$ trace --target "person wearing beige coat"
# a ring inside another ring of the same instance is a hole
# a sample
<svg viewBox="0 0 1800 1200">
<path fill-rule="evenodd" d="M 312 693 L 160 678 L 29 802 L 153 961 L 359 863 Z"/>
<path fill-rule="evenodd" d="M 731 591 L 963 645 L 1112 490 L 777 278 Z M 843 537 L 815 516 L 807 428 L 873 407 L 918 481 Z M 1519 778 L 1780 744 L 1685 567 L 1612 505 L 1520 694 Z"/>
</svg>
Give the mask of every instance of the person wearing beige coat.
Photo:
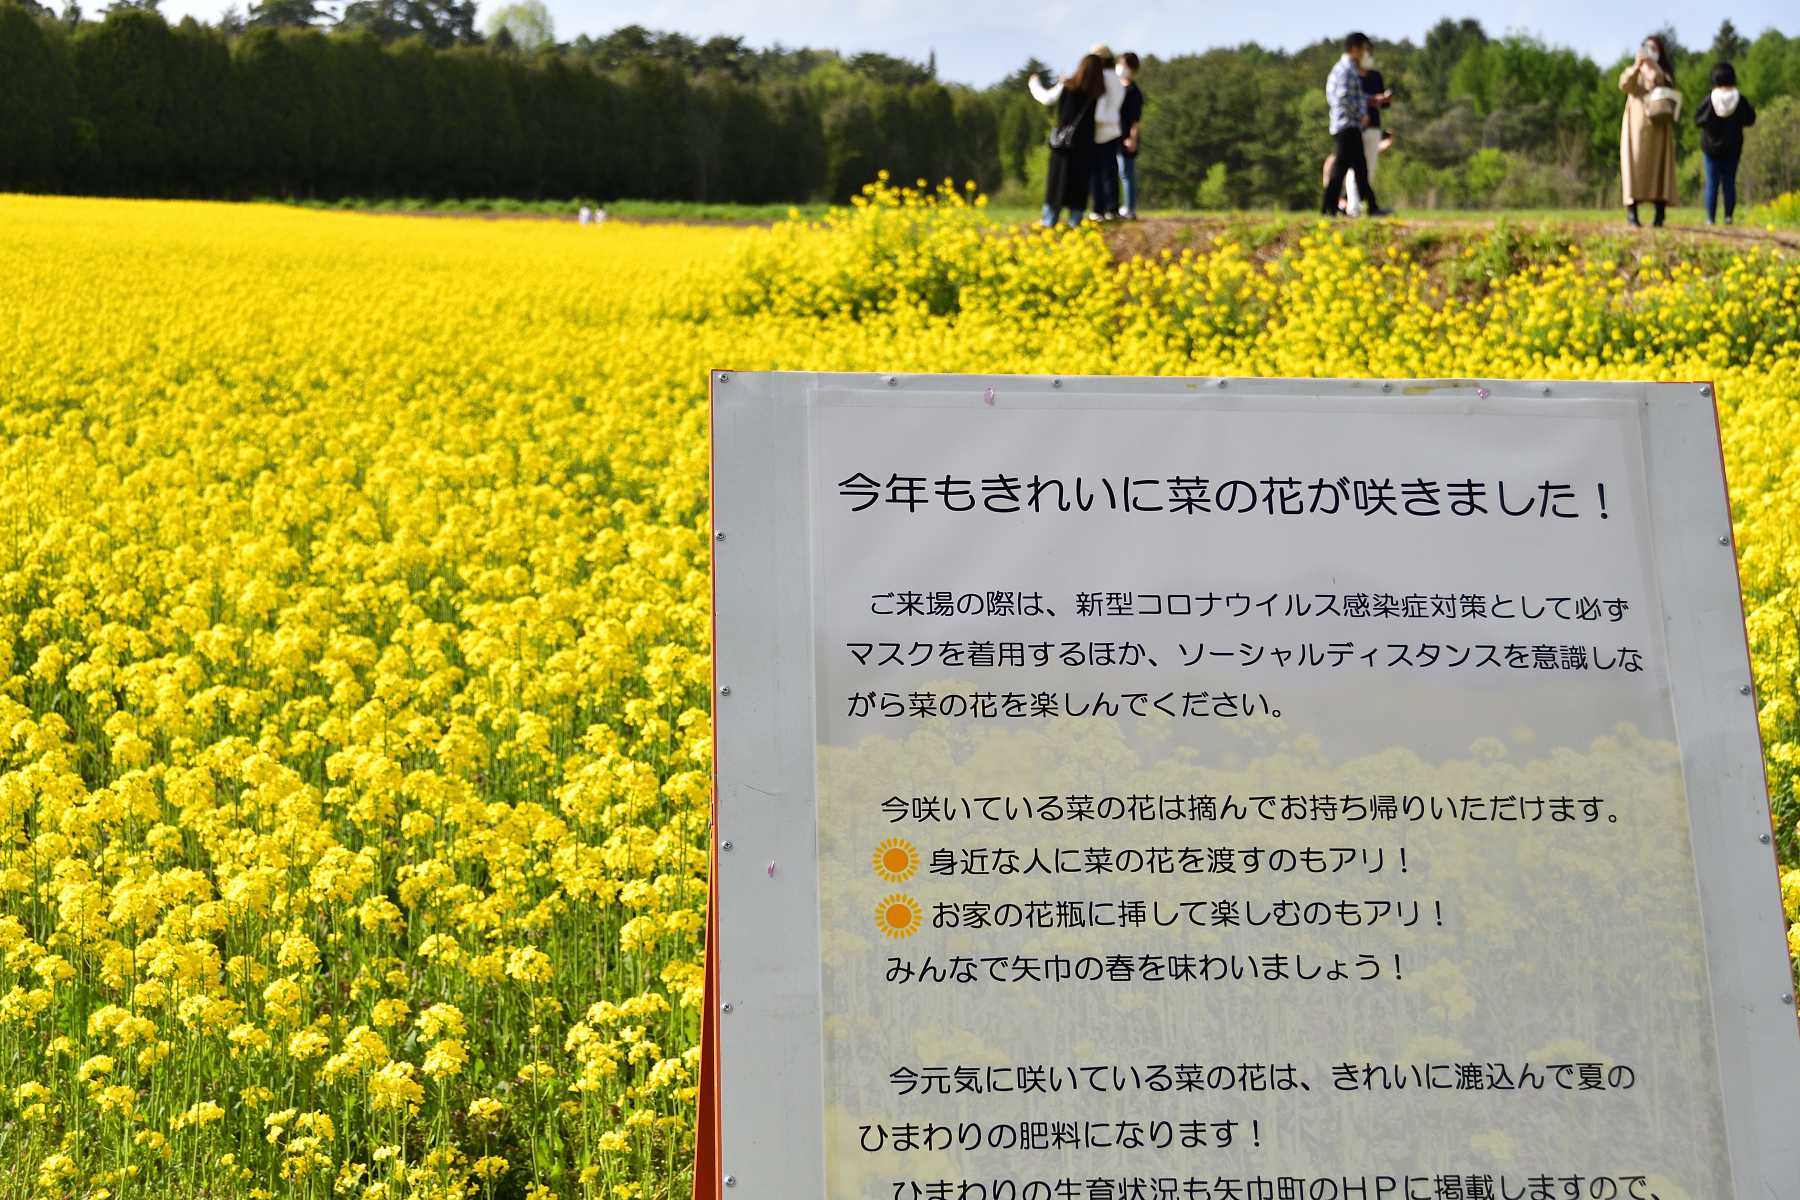
<svg viewBox="0 0 1800 1200">
<path fill-rule="evenodd" d="M 1674 202 L 1676 194 L 1675 120 L 1653 120 L 1646 100 L 1657 87 L 1674 87 L 1673 64 L 1661 37 L 1652 34 L 1640 47 L 1634 62 L 1619 75 L 1619 88 L 1627 94 L 1620 139 L 1622 193 L 1629 225 L 1639 226 L 1637 205 L 1645 200 L 1654 203 L 1654 225 L 1664 225 L 1666 206 Z"/>
</svg>

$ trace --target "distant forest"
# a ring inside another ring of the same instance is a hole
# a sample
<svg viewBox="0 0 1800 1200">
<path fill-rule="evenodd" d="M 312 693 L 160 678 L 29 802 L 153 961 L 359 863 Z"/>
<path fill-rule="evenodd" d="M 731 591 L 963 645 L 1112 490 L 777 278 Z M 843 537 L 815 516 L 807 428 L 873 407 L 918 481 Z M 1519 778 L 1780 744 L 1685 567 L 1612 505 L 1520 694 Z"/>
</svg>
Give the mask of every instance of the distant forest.
<svg viewBox="0 0 1800 1200">
<path fill-rule="evenodd" d="M 334 16 L 313 0 L 273 0 L 205 22 L 167 23 L 151 2 L 115 4 L 98 20 L 20 0 L 0 0 L 0 189 L 167 197 L 636 199 L 760 203 L 845 199 L 885 168 L 900 180 L 973 180 L 986 192 L 1035 200 L 1049 121 L 1023 84 L 1036 61 L 982 90 L 941 80 L 934 65 L 881 54 L 747 46 L 738 38 L 697 39 L 635 27 L 558 42 L 539 0 L 503 5 L 482 22 L 468 0 L 354 0 Z M 1475 19 L 1442 20 L 1417 44 L 1376 37 L 1379 67 L 1397 97 L 1386 119 L 1397 140 L 1381 165 L 1384 200 L 1445 207 L 1602 205 L 1616 201 L 1620 68 L 1520 35 L 1492 38 Z M 1149 207 L 1286 208 L 1316 205 L 1325 139 L 1324 77 L 1340 51 L 1336 33 L 1294 53 L 1246 45 L 1160 59 L 1144 48 L 1143 182 Z M 1710 46 L 1683 47 L 1669 30 L 1689 111 L 1706 94 L 1711 63 L 1729 59 L 1763 118 L 1749 138 L 1742 186 L 1753 200 L 1800 185 L 1800 39 L 1770 29 L 1750 40 L 1725 21 Z M 1679 134 L 1685 190 L 1698 188 L 1698 132 L 1684 120 Z"/>
</svg>

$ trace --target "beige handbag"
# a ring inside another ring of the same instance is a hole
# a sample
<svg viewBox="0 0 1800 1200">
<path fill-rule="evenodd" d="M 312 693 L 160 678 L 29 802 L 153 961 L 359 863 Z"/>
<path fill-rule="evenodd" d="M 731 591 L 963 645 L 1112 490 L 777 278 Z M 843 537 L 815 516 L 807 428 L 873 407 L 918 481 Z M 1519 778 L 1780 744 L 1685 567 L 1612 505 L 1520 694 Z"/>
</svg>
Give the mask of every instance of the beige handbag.
<svg viewBox="0 0 1800 1200">
<path fill-rule="evenodd" d="M 1645 103 L 1647 115 L 1654 122 L 1661 124 L 1671 124 L 1678 120 L 1683 96 L 1678 89 L 1667 85 L 1654 88 L 1646 94 Z"/>
</svg>

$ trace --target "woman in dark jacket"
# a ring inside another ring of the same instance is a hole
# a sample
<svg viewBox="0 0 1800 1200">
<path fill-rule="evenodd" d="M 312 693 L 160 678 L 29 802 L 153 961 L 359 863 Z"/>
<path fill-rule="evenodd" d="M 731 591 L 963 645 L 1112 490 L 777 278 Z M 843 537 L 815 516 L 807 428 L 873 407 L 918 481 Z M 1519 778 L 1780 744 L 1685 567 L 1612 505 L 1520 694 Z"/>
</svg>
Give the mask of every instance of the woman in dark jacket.
<svg viewBox="0 0 1800 1200">
<path fill-rule="evenodd" d="M 1756 113 L 1751 103 L 1738 92 L 1734 67 L 1721 61 L 1711 72 L 1712 91 L 1697 107 L 1694 120 L 1700 128 L 1705 171 L 1705 204 L 1707 225 L 1714 224 L 1719 193 L 1723 192 L 1726 226 L 1733 223 L 1736 200 L 1736 176 L 1743 145 L 1743 130 L 1755 123 Z"/>
<path fill-rule="evenodd" d="M 1044 87 L 1034 75 L 1027 79 L 1033 97 L 1056 113 L 1056 127 L 1051 140 L 1042 223 L 1047 228 L 1055 225 L 1059 211 L 1066 208 L 1068 225 L 1078 225 L 1086 208 L 1095 155 L 1095 108 L 1105 89 L 1104 74 L 1107 64 L 1099 57 L 1091 54 L 1083 58 L 1074 72 L 1050 88 Z"/>
</svg>

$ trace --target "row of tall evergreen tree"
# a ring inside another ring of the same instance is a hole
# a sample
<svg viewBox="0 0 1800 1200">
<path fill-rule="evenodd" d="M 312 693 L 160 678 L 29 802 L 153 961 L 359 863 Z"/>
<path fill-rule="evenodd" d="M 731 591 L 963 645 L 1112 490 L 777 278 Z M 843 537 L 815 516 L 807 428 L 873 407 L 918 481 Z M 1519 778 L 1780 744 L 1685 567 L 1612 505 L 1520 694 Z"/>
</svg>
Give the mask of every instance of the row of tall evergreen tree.
<svg viewBox="0 0 1800 1200">
<path fill-rule="evenodd" d="M 176 196 L 661 199 L 761 203 L 847 198 L 884 168 L 901 180 L 952 178 L 1029 199 L 1041 177 L 1048 118 L 1023 85 L 1036 60 L 985 90 L 940 81 L 934 63 L 808 48 L 753 48 L 730 36 L 701 40 L 635 26 L 558 43 L 541 0 L 502 2 L 478 31 L 474 0 L 352 0 L 333 18 L 317 0 L 263 0 L 211 23 L 164 21 L 150 0 L 121 0 L 96 21 L 83 18 L 73 0 L 58 14 L 30 0 L 0 0 L 0 189 Z M 1420 42 L 1376 40 L 1379 64 L 1397 100 L 1386 116 L 1397 142 L 1383 162 L 1384 199 L 1469 206 L 1603 204 L 1617 181 L 1618 68 L 1525 36 L 1490 37 L 1475 19 L 1442 20 Z M 1141 172 L 1152 206 L 1308 207 L 1316 202 L 1320 160 L 1327 147 L 1322 81 L 1341 50 L 1334 36 L 1289 53 L 1250 45 L 1161 58 L 1142 46 L 1147 104 Z M 1711 62 L 1734 60 L 1746 93 L 1764 112 L 1745 179 L 1753 191 L 1800 184 L 1800 39 L 1771 29 L 1747 39 L 1725 21 L 1707 48 L 1675 46 L 1690 107 L 1705 95 Z M 1683 123 L 1684 173 L 1698 178 L 1697 134 Z M 1621 30 L 1621 44 L 1634 46 L 1646 31 Z"/>
<path fill-rule="evenodd" d="M 847 197 L 885 168 L 901 178 L 973 180 L 988 190 L 1001 184 L 994 110 L 977 91 L 941 84 L 921 69 L 882 70 L 898 60 L 831 62 L 832 71 L 780 78 L 702 69 L 666 55 L 636 54 L 615 63 L 569 47 L 527 52 L 503 43 L 433 45 L 433 37 L 412 26 L 404 37 L 369 26 L 342 31 L 300 27 L 170 24 L 153 11 L 115 6 L 102 20 L 73 23 L 0 0 L 0 189 L 156 196 L 639 198 L 759 203 Z"/>
</svg>

